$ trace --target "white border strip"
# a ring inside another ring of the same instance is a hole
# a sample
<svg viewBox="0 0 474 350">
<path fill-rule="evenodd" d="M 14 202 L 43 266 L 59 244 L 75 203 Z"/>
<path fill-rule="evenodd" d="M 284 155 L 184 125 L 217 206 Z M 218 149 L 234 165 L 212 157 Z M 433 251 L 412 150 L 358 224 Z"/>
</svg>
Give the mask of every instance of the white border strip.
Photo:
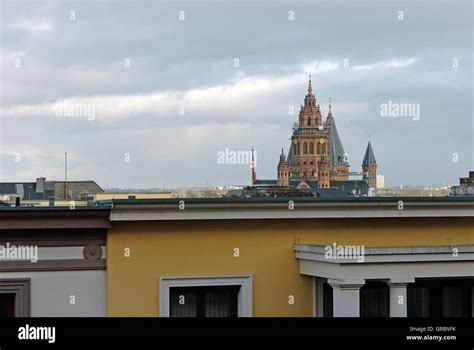
<svg viewBox="0 0 474 350">
<path fill-rule="evenodd" d="M 252 275 L 225 275 L 223 276 L 202 276 L 180 277 L 160 277 L 159 288 L 159 313 L 160 317 L 169 317 L 170 301 L 170 287 L 185 287 L 208 286 L 241 286 L 238 296 L 238 317 L 253 317 L 253 306 Z"/>
</svg>

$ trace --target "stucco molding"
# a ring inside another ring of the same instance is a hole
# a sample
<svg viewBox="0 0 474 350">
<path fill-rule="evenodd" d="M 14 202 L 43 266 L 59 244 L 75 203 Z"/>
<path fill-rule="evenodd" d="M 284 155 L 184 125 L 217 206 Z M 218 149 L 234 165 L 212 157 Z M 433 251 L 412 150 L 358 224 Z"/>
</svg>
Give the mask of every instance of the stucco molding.
<svg viewBox="0 0 474 350">
<path fill-rule="evenodd" d="M 364 261 L 362 262 L 356 257 L 351 259 L 339 258 L 328 259 L 325 255 L 325 246 L 306 244 L 296 244 L 294 247 L 296 257 L 299 259 L 324 262 L 330 264 L 359 264 L 382 263 L 420 262 L 438 262 L 451 261 L 455 262 L 466 261 L 474 261 L 474 246 L 470 245 L 437 246 L 399 247 L 364 247 Z"/>
<path fill-rule="evenodd" d="M 210 276 L 178 276 L 172 277 L 164 276 L 160 277 L 159 284 L 159 313 L 160 317 L 169 317 L 170 303 L 170 288 L 175 287 L 217 286 L 240 286 L 238 297 L 238 317 L 253 317 L 253 306 L 252 275 L 212 275 Z"/>
<path fill-rule="evenodd" d="M 106 270 L 106 259 L 95 260 L 79 259 L 53 259 L 51 260 L 39 260 L 35 263 L 31 263 L 30 261 L 0 261 L 0 272 L 16 272 L 39 271 L 64 271 L 87 270 Z"/>
<path fill-rule="evenodd" d="M 366 248 L 366 255 L 363 262 L 358 262 L 353 259 L 326 259 L 320 246 L 302 245 L 298 243 L 295 247 L 295 254 L 299 262 L 299 270 L 301 274 L 338 280 L 355 279 L 376 279 L 391 280 L 395 283 L 405 283 L 404 278 L 409 282 L 417 278 L 445 278 L 474 277 L 473 261 L 474 262 L 473 246 L 458 246 L 457 257 L 451 253 L 453 246 L 437 247 L 418 247 L 414 249 L 407 247 L 375 248 Z M 374 258 L 370 253 L 377 254 Z"/>
<path fill-rule="evenodd" d="M 339 279 L 328 279 L 327 282 L 331 287 L 343 290 L 358 290 L 365 284 L 365 280 L 363 279 L 337 280 Z"/>
<path fill-rule="evenodd" d="M 152 200 L 114 200 L 110 216 L 110 221 L 187 220 L 215 220 L 250 219 L 292 219 L 315 218 L 370 218 L 451 217 L 474 217 L 474 200 L 445 197 L 428 198 L 424 197 L 403 197 L 397 198 L 373 197 L 358 197 L 347 199 L 281 198 L 219 199 L 174 199 Z M 293 210 L 289 210 L 289 201 L 294 203 Z M 403 202 L 402 208 L 399 203 Z M 183 208 L 180 203 L 185 205 L 183 210 Z"/>
<path fill-rule="evenodd" d="M 398 210 L 386 210 L 380 211 L 349 209 L 347 210 L 322 210 L 318 211 L 300 210 L 285 210 L 237 211 L 230 211 L 188 212 L 184 211 L 180 212 L 129 212 L 122 210 L 112 211 L 110 218 L 111 221 L 159 221 L 202 220 L 231 220 L 254 219 L 312 219 L 317 218 L 321 219 L 342 218 L 420 218 L 429 217 L 433 218 L 454 217 L 473 217 L 473 209 L 445 210 L 406 210 L 402 211 Z"/>
</svg>

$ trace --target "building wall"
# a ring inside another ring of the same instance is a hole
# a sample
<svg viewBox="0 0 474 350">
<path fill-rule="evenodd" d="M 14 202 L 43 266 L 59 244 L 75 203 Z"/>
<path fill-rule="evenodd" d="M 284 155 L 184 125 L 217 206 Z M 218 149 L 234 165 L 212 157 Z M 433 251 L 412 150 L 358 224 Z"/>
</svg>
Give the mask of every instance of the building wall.
<svg viewBox="0 0 474 350">
<path fill-rule="evenodd" d="M 0 279 L 25 278 L 31 279 L 31 317 L 106 317 L 106 295 L 105 291 L 106 283 L 106 271 L 101 271 L 51 271 L 29 272 L 0 272 Z M 72 294 L 75 299 L 75 304 L 70 304 Z"/>
<path fill-rule="evenodd" d="M 159 277 L 178 277 L 221 275 L 253 275 L 253 316 L 313 316 L 313 278 L 300 274 L 293 247 L 294 243 L 320 244 L 324 245 L 339 244 L 362 245 L 369 247 L 425 246 L 468 245 L 474 244 L 474 218 L 405 218 L 401 219 L 336 219 L 195 221 L 114 222 L 108 233 L 107 250 L 107 316 L 159 316 Z M 234 257 L 234 248 L 239 248 L 240 257 Z M 130 249 L 130 257 L 124 257 L 125 248 Z M 294 305 L 288 303 L 290 295 L 294 296 Z"/>
</svg>

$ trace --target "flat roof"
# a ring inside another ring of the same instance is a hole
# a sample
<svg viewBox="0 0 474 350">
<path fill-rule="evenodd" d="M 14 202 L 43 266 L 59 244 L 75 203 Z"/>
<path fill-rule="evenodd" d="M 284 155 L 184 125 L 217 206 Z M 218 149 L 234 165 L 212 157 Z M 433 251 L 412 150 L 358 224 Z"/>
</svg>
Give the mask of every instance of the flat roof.
<svg viewBox="0 0 474 350">
<path fill-rule="evenodd" d="M 12 206 L 10 205 L 0 206 L 0 212 L 30 211 L 68 211 L 66 212 L 79 211 L 83 212 L 86 211 L 100 211 L 109 210 L 112 206 L 111 204 L 101 203 L 97 205 L 78 205 L 71 209 L 70 205 L 41 206 L 40 205 L 36 206 L 32 205 L 20 206 Z"/>
<path fill-rule="evenodd" d="M 183 198 L 161 199 L 116 199 L 98 202 L 112 204 L 111 221 L 183 220 L 253 219 L 289 219 L 312 218 L 370 218 L 393 217 L 474 217 L 474 197 L 370 197 L 336 198 L 301 197 L 287 198 L 278 197 L 276 198 L 255 197 L 251 198 Z"/>
<path fill-rule="evenodd" d="M 161 203 L 168 202 L 173 203 L 181 201 L 192 203 L 234 203 L 257 202 L 286 202 L 290 201 L 319 202 L 351 202 L 355 203 L 360 202 L 397 202 L 400 200 L 414 202 L 470 202 L 474 203 L 474 196 L 438 196 L 434 197 L 426 196 L 404 196 L 382 197 L 374 197 L 363 196 L 359 197 L 336 197 L 332 198 L 328 197 L 246 197 L 200 198 L 146 198 L 124 199 L 110 199 L 97 201 L 97 203 L 104 204 L 120 204 L 129 203 L 140 204 Z"/>
<path fill-rule="evenodd" d="M 57 228 L 62 229 L 93 228 L 108 228 L 111 226 L 110 219 L 110 205 L 102 205 L 98 206 L 77 206 L 72 210 L 69 206 L 49 207 L 0 207 L 0 230 L 21 229 L 53 229 Z"/>
<path fill-rule="evenodd" d="M 110 221 L 210 220 L 245 219 L 299 219 L 322 218 L 397 218 L 420 217 L 474 217 L 474 196 L 453 197 L 370 197 L 336 198 L 303 197 L 285 198 L 280 197 L 274 198 L 257 197 L 249 198 L 197 198 L 129 199 L 110 199 L 97 201 L 91 206 L 76 206 L 74 210 L 67 206 L 26 206 L 14 207 L 10 206 L 0 207 L 0 219 L 9 218 L 19 220 L 30 218 L 40 219 L 47 216 L 50 221 L 58 217 L 73 220 L 97 215 Z"/>
</svg>

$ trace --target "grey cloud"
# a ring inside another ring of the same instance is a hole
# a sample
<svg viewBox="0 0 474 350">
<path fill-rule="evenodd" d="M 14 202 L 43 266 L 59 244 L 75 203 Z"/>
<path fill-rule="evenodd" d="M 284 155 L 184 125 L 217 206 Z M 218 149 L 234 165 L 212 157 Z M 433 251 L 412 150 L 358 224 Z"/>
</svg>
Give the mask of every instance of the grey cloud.
<svg viewBox="0 0 474 350">
<path fill-rule="evenodd" d="M 454 183 L 473 166 L 472 107 L 472 23 L 470 2 L 303 2 L 231 2 L 203 1 L 198 3 L 159 1 L 118 2 L 16 1 L 2 0 L 1 36 L 2 56 L 24 51 L 21 70 L 14 68 L 11 61 L 2 59 L 2 106 L 42 103 L 60 98 L 150 94 L 154 92 L 174 91 L 179 94 L 193 89 L 231 84 L 237 73 L 270 78 L 304 73 L 302 67 L 316 61 L 338 61 L 349 58 L 349 68 L 317 73 L 314 80 L 317 97 L 326 114 L 328 97 L 334 98 L 334 114 L 345 149 L 350 155 L 352 170 L 359 170 L 368 135 L 371 137 L 381 173 L 385 175 L 387 184 L 412 183 Z M 217 166 L 214 153 L 226 147 L 244 149 L 253 146 L 259 151 L 259 177 L 273 177 L 280 148 L 287 149 L 292 123 L 297 118 L 286 113 L 289 104 L 297 106 L 302 103 L 306 87 L 302 80 L 302 85 L 259 94 L 248 104 L 217 112 L 213 106 L 180 117 L 147 110 L 127 118 L 98 118 L 91 123 L 82 119 L 60 119 L 50 116 L 35 117 L 20 115 L 2 119 L 1 145 L 4 153 L 36 151 L 31 161 L 13 165 L 9 157 L 1 156 L 2 180 L 14 180 L 26 176 L 62 177 L 62 154 L 66 150 L 72 153 L 72 174 L 78 178 L 96 178 L 101 184 L 113 186 L 156 186 L 249 183 L 248 170 L 245 166 Z M 421 103 L 422 116 L 419 122 L 380 118 L 379 106 L 388 100 Z M 419 60 L 405 68 L 359 72 L 350 69 L 355 65 L 368 65 L 383 61 L 411 57 Z M 14 25 L 23 20 L 34 22 L 49 21 L 53 25 L 51 30 L 30 31 Z M 366 104 L 368 109 L 347 111 L 343 105 Z M 125 168 L 122 160 L 124 152 L 131 152 L 133 161 Z M 70 10 L 76 11 L 77 20 L 73 23 L 67 18 Z M 186 11 L 186 21 L 178 21 L 178 10 Z M 453 151 L 460 154 L 459 163 L 453 163 L 451 159 Z M 233 58 L 240 58 L 240 69 L 233 68 Z M 131 59 L 131 68 L 123 68 L 124 58 Z M 295 21 L 287 20 L 289 10 L 295 11 Z M 398 21 L 396 17 L 399 10 L 404 11 L 404 21 Z M 452 68 L 452 58 L 459 58 L 459 68 Z"/>
</svg>

